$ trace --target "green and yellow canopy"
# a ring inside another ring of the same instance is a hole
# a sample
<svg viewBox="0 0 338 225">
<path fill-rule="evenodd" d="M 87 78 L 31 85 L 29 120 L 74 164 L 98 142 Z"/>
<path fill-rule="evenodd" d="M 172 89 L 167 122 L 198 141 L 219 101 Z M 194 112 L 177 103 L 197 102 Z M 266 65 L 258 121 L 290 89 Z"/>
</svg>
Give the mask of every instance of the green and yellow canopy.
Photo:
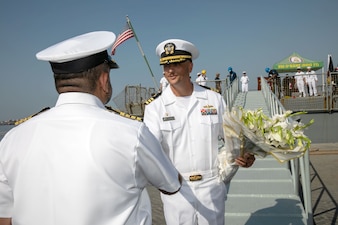
<svg viewBox="0 0 338 225">
<path fill-rule="evenodd" d="M 296 72 L 297 71 L 297 67 L 301 67 L 302 70 L 306 70 L 308 66 L 309 67 L 310 67 L 315 71 L 322 68 L 323 66 L 323 61 L 313 61 L 305 58 L 294 52 L 289 56 L 279 62 L 274 64 L 272 68 L 278 71 L 278 73 Z"/>
</svg>

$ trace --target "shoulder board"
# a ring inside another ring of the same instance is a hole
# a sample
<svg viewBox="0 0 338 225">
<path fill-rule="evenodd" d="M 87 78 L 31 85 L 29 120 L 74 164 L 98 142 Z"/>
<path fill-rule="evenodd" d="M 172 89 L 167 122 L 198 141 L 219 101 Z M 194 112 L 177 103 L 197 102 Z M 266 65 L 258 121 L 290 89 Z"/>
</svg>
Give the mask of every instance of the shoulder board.
<svg viewBox="0 0 338 225">
<path fill-rule="evenodd" d="M 145 104 L 148 105 L 149 104 L 157 98 L 163 93 L 161 92 L 157 92 L 159 93 L 154 94 L 152 97 L 145 101 Z"/>
<path fill-rule="evenodd" d="M 15 125 L 18 125 L 30 119 L 35 116 L 39 115 L 41 113 L 46 111 L 50 109 L 50 107 L 47 107 L 34 114 L 24 118 L 20 119 L 15 122 Z"/>
<path fill-rule="evenodd" d="M 209 90 L 211 90 L 215 92 L 220 93 L 218 89 L 209 87 L 207 86 L 199 85 L 199 86 Z"/>
<path fill-rule="evenodd" d="M 128 114 L 119 110 L 115 109 L 110 106 L 105 106 L 108 111 L 113 112 L 123 117 L 124 117 L 135 120 L 142 122 L 144 120 L 140 117 Z"/>
</svg>

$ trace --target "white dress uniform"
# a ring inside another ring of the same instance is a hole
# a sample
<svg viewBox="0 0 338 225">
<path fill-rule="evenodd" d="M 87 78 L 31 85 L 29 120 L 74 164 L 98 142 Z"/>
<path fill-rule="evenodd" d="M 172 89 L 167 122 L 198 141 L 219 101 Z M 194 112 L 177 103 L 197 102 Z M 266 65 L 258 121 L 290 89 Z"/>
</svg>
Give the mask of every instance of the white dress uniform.
<svg viewBox="0 0 338 225">
<path fill-rule="evenodd" d="M 34 117 L 9 131 L 0 143 L 0 218 L 11 218 L 13 225 L 120 225 L 151 224 L 151 209 L 150 200 L 145 188 L 149 183 L 159 189 L 169 192 L 176 192 L 179 188 L 178 173 L 168 158 L 163 152 L 160 144 L 144 123 L 117 115 L 107 110 L 100 99 L 94 95 L 82 92 L 67 92 L 59 95 L 57 102 L 55 107 Z M 73 73 L 80 73 L 105 63 L 111 68 L 118 68 L 117 64 L 109 58 L 107 51 L 115 41 L 115 34 L 107 31 L 98 31 L 77 36 L 52 46 L 38 53 L 36 57 L 41 60 L 49 61 L 54 73 L 66 76 Z M 99 93 L 103 92 L 102 88 L 96 89 Z M 106 80 L 105 85 L 111 85 Z"/>
<path fill-rule="evenodd" d="M 0 217 L 13 217 L 13 224 L 24 224 L 45 225 L 52 224 L 73 225 L 144 224 L 151 224 L 151 208 L 149 198 L 146 193 L 142 193 L 148 182 L 160 189 L 174 191 L 179 188 L 178 173 L 166 156 L 160 150 L 160 144 L 149 131 L 144 123 L 122 117 L 107 111 L 99 99 L 92 95 L 83 93 L 66 93 L 60 95 L 55 107 L 10 130 L 0 143 Z"/>
<path fill-rule="evenodd" d="M 242 92 L 248 92 L 248 88 L 249 78 L 247 75 L 243 75 L 242 76 L 240 80 L 242 84 Z M 244 74 L 244 72 L 242 73 Z"/>
<path fill-rule="evenodd" d="M 217 165 L 218 145 L 219 137 L 224 137 L 222 122 L 222 116 L 226 106 L 222 97 L 220 94 L 194 84 L 194 91 L 190 97 L 176 97 L 169 88 L 153 101 L 145 107 L 145 114 L 144 121 L 151 131 L 160 141 L 164 150 L 184 178 L 182 186 L 178 193 L 169 196 L 161 195 L 164 206 L 164 211 L 167 224 L 196 224 L 198 216 L 198 224 L 224 224 L 224 210 L 227 190 L 224 182 L 218 182 L 218 172 Z"/>
<path fill-rule="evenodd" d="M 299 91 L 300 97 L 302 97 L 300 96 L 306 97 L 305 87 L 303 86 L 305 86 L 305 82 L 304 81 L 305 77 L 303 76 L 305 76 L 304 72 L 300 71 L 301 72 L 297 72 L 296 71 L 295 76 L 297 87 Z"/>
<path fill-rule="evenodd" d="M 204 74 L 201 75 L 201 80 L 200 85 L 205 86 L 207 86 L 208 77 Z"/>
<path fill-rule="evenodd" d="M 169 84 L 166 78 L 163 76 L 160 81 L 161 89 L 162 92 L 166 89 Z"/>
<path fill-rule="evenodd" d="M 306 72 L 307 78 L 307 82 L 309 86 L 309 95 L 312 96 L 316 96 L 318 95 L 317 92 L 316 83 L 318 80 L 317 76 L 315 72 L 316 71 L 311 70 L 311 71 Z"/>
<path fill-rule="evenodd" d="M 201 74 L 200 76 L 196 78 L 196 83 L 203 86 L 206 86 L 207 81 L 207 77 L 206 77 Z"/>
</svg>

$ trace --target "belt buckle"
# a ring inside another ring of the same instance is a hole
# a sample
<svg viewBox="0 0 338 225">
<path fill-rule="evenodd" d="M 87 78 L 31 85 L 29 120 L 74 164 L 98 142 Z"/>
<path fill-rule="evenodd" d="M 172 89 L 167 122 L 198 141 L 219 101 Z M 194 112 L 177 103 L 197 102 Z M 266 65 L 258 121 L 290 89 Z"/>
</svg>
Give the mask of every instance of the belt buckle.
<svg viewBox="0 0 338 225">
<path fill-rule="evenodd" d="M 194 175 L 189 176 L 189 181 L 197 181 L 202 180 L 202 175 L 198 174 Z"/>
</svg>

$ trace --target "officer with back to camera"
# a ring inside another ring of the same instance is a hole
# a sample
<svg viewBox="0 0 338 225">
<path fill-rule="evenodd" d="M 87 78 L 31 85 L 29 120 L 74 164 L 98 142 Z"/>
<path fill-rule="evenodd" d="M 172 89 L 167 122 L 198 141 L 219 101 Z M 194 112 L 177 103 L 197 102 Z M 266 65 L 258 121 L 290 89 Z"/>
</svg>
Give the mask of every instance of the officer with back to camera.
<svg viewBox="0 0 338 225">
<path fill-rule="evenodd" d="M 74 37 L 47 48 L 36 55 L 38 59 L 50 62 L 54 75 L 56 89 L 59 94 L 55 107 L 32 118 L 9 131 L 0 143 L 0 224 L 59 225 L 119 225 L 152 224 L 150 200 L 145 189 L 147 184 L 151 184 L 166 194 L 172 194 L 180 190 L 179 174 L 162 150 L 161 145 L 142 122 L 125 118 L 108 111 L 104 105 L 110 100 L 112 93 L 110 78 L 110 69 L 117 68 L 117 64 L 111 60 L 107 52 L 115 40 L 115 34 L 107 31 L 97 31 Z"/>
</svg>

